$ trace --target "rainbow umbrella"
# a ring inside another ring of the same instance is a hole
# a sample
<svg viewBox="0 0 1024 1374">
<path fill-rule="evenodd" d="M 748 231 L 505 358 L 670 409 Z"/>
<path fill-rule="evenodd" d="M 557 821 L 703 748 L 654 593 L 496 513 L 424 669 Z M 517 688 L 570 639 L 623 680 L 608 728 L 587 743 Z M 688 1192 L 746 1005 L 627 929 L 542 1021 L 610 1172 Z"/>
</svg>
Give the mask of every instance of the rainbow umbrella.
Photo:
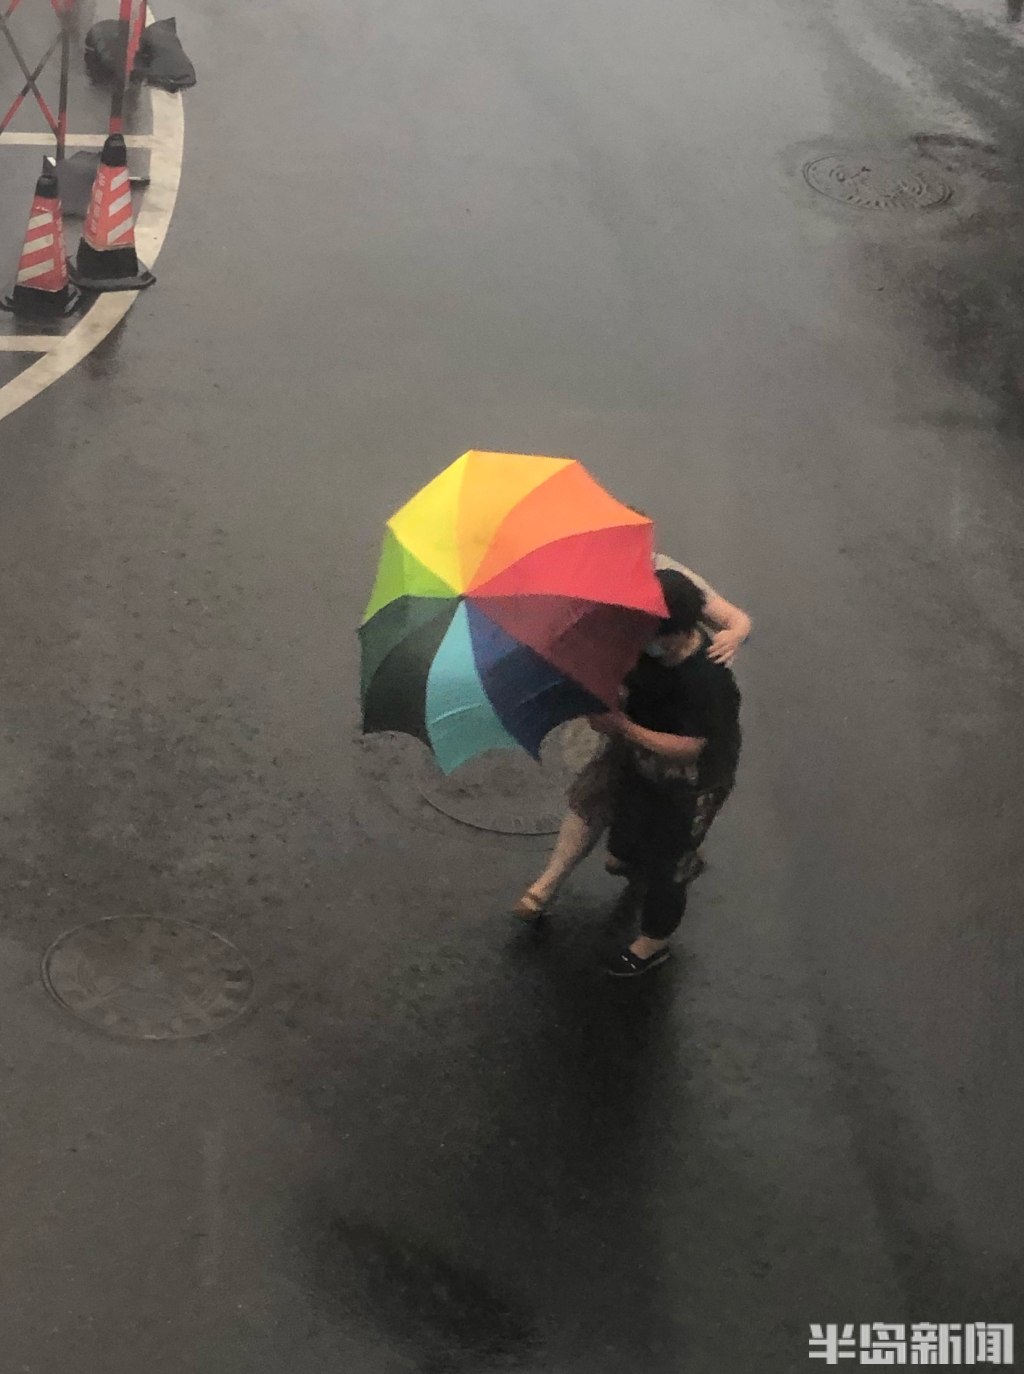
<svg viewBox="0 0 1024 1374">
<path fill-rule="evenodd" d="M 367 732 L 399 731 L 427 742 L 445 774 L 483 751 L 521 747 L 537 758 L 545 735 L 567 719 L 616 707 L 620 685 L 667 611 L 652 568 L 653 528 L 650 521 L 616 501 L 575 460 L 471 451 L 458 459 L 389 519 L 373 592 L 361 628 L 363 729 Z"/>
</svg>

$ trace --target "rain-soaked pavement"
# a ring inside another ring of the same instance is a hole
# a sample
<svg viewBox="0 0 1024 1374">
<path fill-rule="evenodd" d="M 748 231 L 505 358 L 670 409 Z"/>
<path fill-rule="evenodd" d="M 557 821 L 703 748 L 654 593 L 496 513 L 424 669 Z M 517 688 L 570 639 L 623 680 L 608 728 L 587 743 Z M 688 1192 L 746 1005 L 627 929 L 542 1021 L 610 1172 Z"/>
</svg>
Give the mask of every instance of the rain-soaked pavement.
<svg viewBox="0 0 1024 1374">
<path fill-rule="evenodd" d="M 783 0 L 520 3 L 216 2 L 177 11 L 201 84 L 188 95 L 185 181 L 156 287 L 89 361 L 0 426 L 0 609 L 4 1374 L 400 1374 L 676 1374 L 758 1374 L 807 1368 L 809 1323 L 1022 1320 L 1024 959 L 1020 912 L 1024 275 L 1021 265 L 1024 45 L 1001 0 Z M 609 988 L 593 971 L 613 891 L 596 862 L 579 877 L 543 946 L 519 943 L 502 911 L 537 867 L 545 841 L 465 829 L 421 803 L 411 783 L 413 755 L 357 740 L 355 636 L 384 518 L 423 480 L 468 447 L 577 454 L 624 498 L 658 512 L 662 542 L 753 612 L 756 632 L 739 665 L 748 739 L 740 788 L 715 833 L 673 968 L 648 987 Z M 256 971 L 253 1011 L 208 1039 L 151 1044 L 106 1036 L 57 1008 L 39 980 L 40 954 L 70 926 L 130 912 L 192 920 L 234 941 Z M 897 162 L 919 177 L 894 205 L 870 206 L 872 170 Z"/>
</svg>

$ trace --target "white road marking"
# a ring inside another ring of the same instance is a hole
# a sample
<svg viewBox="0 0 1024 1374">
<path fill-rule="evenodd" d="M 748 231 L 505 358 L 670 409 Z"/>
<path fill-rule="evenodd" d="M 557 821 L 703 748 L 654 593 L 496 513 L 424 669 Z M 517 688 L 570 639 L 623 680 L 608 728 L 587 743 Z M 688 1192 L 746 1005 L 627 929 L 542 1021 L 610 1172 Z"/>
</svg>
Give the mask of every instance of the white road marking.
<svg viewBox="0 0 1024 1374">
<path fill-rule="evenodd" d="M 0 148 L 7 146 L 52 148 L 55 141 L 52 133 L 18 132 L 6 131 L 0 135 Z M 106 139 L 106 135 L 101 133 L 94 134 L 84 133 L 76 134 L 68 133 L 65 142 L 67 147 L 94 149 L 101 149 Z M 158 138 L 156 134 L 131 134 L 124 136 L 127 147 L 137 149 L 151 149 L 156 146 Z"/>
<path fill-rule="evenodd" d="M 0 337 L 0 353 L 11 352 L 43 353 L 52 351 L 64 341 L 63 336 L 43 336 L 19 335 L 8 337 Z"/>
<path fill-rule="evenodd" d="M 181 95 L 151 89 L 154 132 L 143 145 L 137 137 L 126 140 L 130 146 L 151 148 L 150 180 L 136 224 L 136 243 L 140 258 L 150 267 L 159 255 L 167 235 L 180 184 L 184 145 L 184 115 Z M 47 341 L 46 353 L 0 390 L 0 420 L 11 414 L 80 363 L 124 318 L 139 293 L 132 291 L 103 294 L 65 337 Z M 0 351 L 36 351 L 39 340 L 26 335 L 0 339 Z M 102 146 L 102 136 L 97 143 L 85 146 Z M 53 144 L 48 136 L 43 143 Z"/>
</svg>

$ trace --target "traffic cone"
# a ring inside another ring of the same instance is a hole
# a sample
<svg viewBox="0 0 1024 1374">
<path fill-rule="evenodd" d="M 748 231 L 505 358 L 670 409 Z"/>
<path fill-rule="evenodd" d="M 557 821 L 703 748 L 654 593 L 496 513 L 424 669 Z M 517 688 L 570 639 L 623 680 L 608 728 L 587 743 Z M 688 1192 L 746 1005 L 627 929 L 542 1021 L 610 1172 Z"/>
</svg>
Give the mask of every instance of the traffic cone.
<svg viewBox="0 0 1024 1374">
<path fill-rule="evenodd" d="M 135 290 L 152 285 L 156 278 L 137 258 L 126 147 L 123 136 L 114 134 L 106 139 L 93 185 L 90 202 L 76 260 L 71 267 L 71 278 L 82 288 L 97 292 Z"/>
<path fill-rule="evenodd" d="M 79 305 L 80 293 L 70 282 L 64 247 L 62 213 L 54 159 L 44 158 L 42 172 L 37 181 L 15 284 L 10 292 L 0 303 L 2 308 L 29 319 L 57 318 L 69 315 Z"/>
</svg>

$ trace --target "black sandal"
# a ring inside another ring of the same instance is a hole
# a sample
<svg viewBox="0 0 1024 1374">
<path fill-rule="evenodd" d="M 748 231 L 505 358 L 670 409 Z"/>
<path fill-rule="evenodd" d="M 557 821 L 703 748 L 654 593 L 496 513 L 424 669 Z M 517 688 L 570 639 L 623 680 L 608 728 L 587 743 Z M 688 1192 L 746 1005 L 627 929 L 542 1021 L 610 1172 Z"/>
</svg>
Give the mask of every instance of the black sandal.
<svg viewBox="0 0 1024 1374">
<path fill-rule="evenodd" d="M 642 958 L 627 947 L 618 951 L 605 963 L 605 971 L 609 976 L 621 978 L 635 978 L 649 972 L 667 962 L 671 956 L 671 948 L 666 946 L 646 958 Z"/>
</svg>

